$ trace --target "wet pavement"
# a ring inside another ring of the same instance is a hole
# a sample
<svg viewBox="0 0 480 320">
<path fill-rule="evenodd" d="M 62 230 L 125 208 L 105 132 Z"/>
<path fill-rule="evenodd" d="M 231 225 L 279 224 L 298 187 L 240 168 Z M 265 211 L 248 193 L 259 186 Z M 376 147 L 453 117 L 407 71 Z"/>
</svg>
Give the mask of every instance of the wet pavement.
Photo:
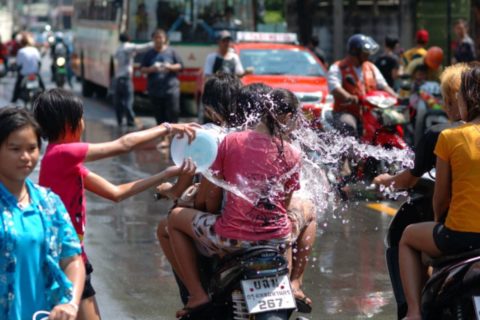
<svg viewBox="0 0 480 320">
<path fill-rule="evenodd" d="M 87 192 L 87 204 L 88 220 L 85 244 L 87 252 L 94 267 L 93 284 L 96 290 L 101 312 L 104 319 L 174 319 L 175 311 L 181 307 L 179 296 L 171 269 L 156 240 L 155 233 L 157 222 L 165 217 L 170 204 L 167 200 L 154 201 L 152 190 L 115 204 Z M 324 213 L 319 219 L 319 228 L 317 240 L 304 280 L 305 291 L 314 302 L 313 314 L 306 315 L 306 319 L 394 319 L 396 315 L 395 303 L 389 281 L 384 254 L 384 239 L 391 216 L 368 207 L 370 202 L 360 201 L 350 203 L 342 210 Z M 121 183 L 144 177 L 159 171 L 172 163 L 167 150 L 158 151 L 153 143 L 141 147 L 129 154 L 87 164 L 89 169 L 100 174 L 113 183 Z M 85 109 L 86 125 L 85 140 L 91 142 L 107 141 L 125 133 L 125 130 L 116 128 L 113 110 L 106 102 L 100 102 L 94 99 L 85 99 Z M 1 101 L 9 98 L 8 81 L 2 79 L 0 90 Z M 387 212 L 391 213 L 398 206 L 398 202 L 386 202 Z M 154 124 L 150 117 L 141 117 L 142 122 L 148 126 Z M 36 181 L 36 173 L 32 178 Z"/>
</svg>

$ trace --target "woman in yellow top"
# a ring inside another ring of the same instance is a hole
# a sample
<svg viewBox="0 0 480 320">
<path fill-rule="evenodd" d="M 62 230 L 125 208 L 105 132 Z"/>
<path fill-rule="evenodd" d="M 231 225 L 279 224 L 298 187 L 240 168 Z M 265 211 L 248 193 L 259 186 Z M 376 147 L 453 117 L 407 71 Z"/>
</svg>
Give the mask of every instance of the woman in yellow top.
<svg viewBox="0 0 480 320">
<path fill-rule="evenodd" d="M 433 202 L 435 221 L 415 224 L 406 228 L 402 237 L 399 250 L 401 279 L 408 306 L 407 320 L 421 319 L 420 300 L 424 277 L 421 259 L 421 251 L 433 257 L 437 257 L 443 254 L 451 254 L 463 252 L 480 248 L 480 107 L 478 103 L 480 99 L 480 66 L 476 65 L 462 73 L 460 91 L 457 95 L 460 114 L 462 119 L 467 122 L 459 127 L 443 130 L 440 134 L 435 150 L 437 156 L 436 173 L 436 181 Z"/>
</svg>

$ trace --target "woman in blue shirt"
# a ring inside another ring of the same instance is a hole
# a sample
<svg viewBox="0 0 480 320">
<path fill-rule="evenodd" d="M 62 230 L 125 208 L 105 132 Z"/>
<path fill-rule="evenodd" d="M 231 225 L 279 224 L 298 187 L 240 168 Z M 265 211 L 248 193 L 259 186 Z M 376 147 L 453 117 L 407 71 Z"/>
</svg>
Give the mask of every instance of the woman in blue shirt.
<svg viewBox="0 0 480 320">
<path fill-rule="evenodd" d="M 34 168 L 39 158 L 41 140 L 39 126 L 28 112 L 15 108 L 1 108 L 0 113 L 0 319 L 30 320 L 36 311 L 43 310 L 50 312 L 50 319 L 64 319 L 73 320 L 77 317 L 78 305 L 83 288 L 85 274 L 84 265 L 80 255 L 81 250 L 78 238 L 63 204 L 57 195 L 33 183 L 27 178 Z"/>
</svg>

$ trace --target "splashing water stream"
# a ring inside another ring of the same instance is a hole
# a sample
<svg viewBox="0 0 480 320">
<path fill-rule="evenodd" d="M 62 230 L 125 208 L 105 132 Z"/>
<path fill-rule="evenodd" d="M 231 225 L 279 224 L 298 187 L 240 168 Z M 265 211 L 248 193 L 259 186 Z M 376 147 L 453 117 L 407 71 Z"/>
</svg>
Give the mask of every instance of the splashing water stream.
<svg viewBox="0 0 480 320">
<path fill-rule="evenodd" d="M 330 182 L 340 175 L 340 159 L 347 157 L 358 161 L 369 157 L 391 164 L 395 164 L 397 169 L 413 167 L 413 152 L 409 149 L 386 149 L 381 146 L 376 146 L 359 142 L 354 137 L 341 135 L 338 131 L 319 132 L 309 127 L 306 120 L 302 118 L 297 129 L 291 133 L 291 144 L 301 151 L 301 189 L 294 194 L 303 199 L 308 199 L 314 203 L 318 218 L 322 217 L 327 212 L 333 212 L 339 209 L 340 204 L 335 193 L 335 189 Z M 223 180 L 214 177 L 214 172 L 208 170 L 203 174 L 206 178 L 216 185 L 254 205 L 259 201 L 260 197 L 264 196 L 265 188 L 250 185 L 246 179 L 240 178 L 241 184 L 233 185 Z M 275 185 L 269 184 L 268 198 L 273 197 L 283 191 L 280 187 L 283 182 L 296 172 L 296 167 L 289 172 L 285 173 L 282 179 Z M 397 191 L 390 187 L 380 187 L 378 191 L 388 198 L 396 199 L 400 196 L 407 196 L 406 192 Z M 246 120 L 250 123 L 254 122 L 251 116 Z M 347 206 L 347 202 L 340 205 Z"/>
</svg>

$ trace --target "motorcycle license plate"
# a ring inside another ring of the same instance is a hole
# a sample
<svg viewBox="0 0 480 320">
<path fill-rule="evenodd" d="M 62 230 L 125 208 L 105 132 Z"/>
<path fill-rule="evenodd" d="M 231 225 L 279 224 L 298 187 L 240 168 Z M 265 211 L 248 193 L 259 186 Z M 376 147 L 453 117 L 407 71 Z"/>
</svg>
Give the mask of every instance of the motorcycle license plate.
<svg viewBox="0 0 480 320">
<path fill-rule="evenodd" d="M 26 86 L 29 89 L 35 89 L 39 87 L 39 81 L 37 80 L 33 80 L 31 81 L 27 81 Z"/>
<path fill-rule="evenodd" d="M 291 288 L 288 276 L 284 274 L 283 276 L 246 280 L 241 281 L 241 283 L 249 314 L 253 314 L 272 310 L 287 309 L 296 309 L 296 303 Z"/>
<path fill-rule="evenodd" d="M 472 298 L 474 303 L 475 309 L 476 320 L 480 320 L 480 296 L 473 296 Z"/>
</svg>

